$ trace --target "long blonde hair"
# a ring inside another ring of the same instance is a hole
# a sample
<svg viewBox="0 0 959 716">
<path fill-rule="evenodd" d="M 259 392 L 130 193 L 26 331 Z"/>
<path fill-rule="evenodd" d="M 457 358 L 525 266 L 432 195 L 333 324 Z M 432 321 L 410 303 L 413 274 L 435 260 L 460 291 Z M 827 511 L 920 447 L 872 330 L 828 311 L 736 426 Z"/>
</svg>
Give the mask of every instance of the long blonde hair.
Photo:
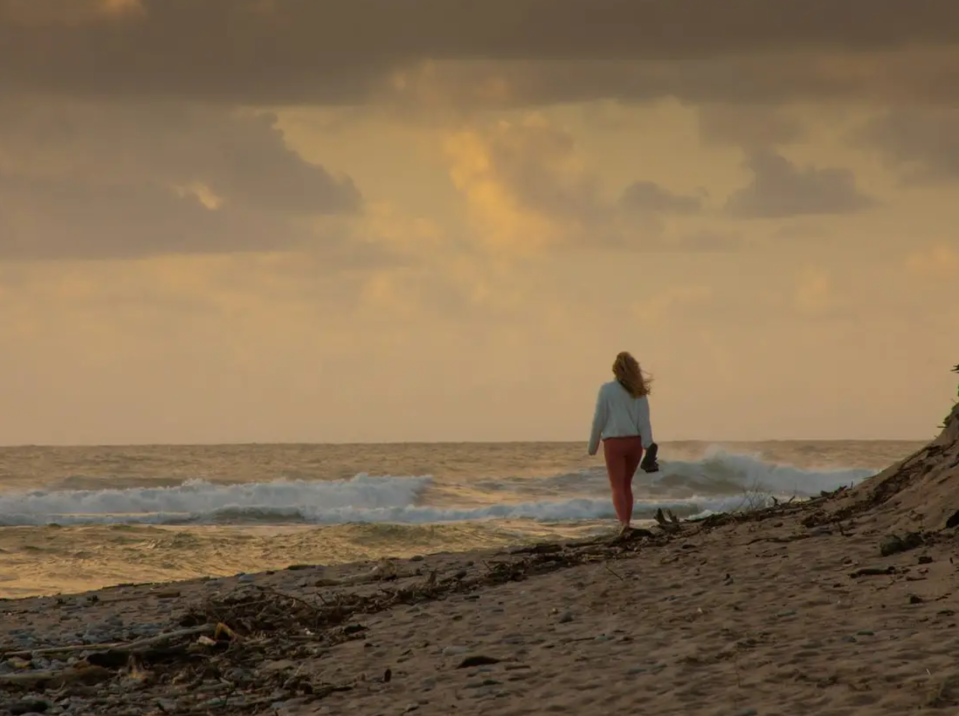
<svg viewBox="0 0 959 716">
<path fill-rule="evenodd" d="M 638 362 L 630 353 L 625 351 L 618 354 L 612 366 L 612 370 L 617 380 L 630 394 L 634 399 L 649 395 L 651 391 L 650 385 L 652 381 L 651 377 L 644 375 Z"/>
</svg>

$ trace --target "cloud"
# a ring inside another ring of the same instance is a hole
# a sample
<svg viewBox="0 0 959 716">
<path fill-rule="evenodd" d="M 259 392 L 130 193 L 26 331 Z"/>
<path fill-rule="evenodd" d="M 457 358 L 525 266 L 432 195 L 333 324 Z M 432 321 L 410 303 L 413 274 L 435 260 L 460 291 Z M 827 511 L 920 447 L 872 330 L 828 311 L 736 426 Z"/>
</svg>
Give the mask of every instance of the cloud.
<svg viewBox="0 0 959 716">
<path fill-rule="evenodd" d="M 752 182 L 732 194 L 726 202 L 725 212 L 736 218 L 782 218 L 806 215 L 843 214 L 861 211 L 874 205 L 876 201 L 858 191 L 854 175 L 848 169 L 834 168 L 798 167 L 777 152 L 758 151 L 747 154 L 746 166 L 753 174 Z"/>
<path fill-rule="evenodd" d="M 634 181 L 615 200 L 584 160 L 571 133 L 535 113 L 516 122 L 500 122 L 490 126 L 478 126 L 452 134 L 446 143 L 452 181 L 465 197 L 479 242 L 487 247 L 523 254 L 549 247 L 638 248 L 676 250 L 679 244 L 662 239 L 667 215 L 689 216 L 702 212 L 701 196 L 673 192 L 647 180 Z"/>
<path fill-rule="evenodd" d="M 67 25 L 77 25 L 143 16 L 145 8 L 141 0 L 0 0 L 0 21 L 5 21 L 17 26 L 24 27 Z"/>
<path fill-rule="evenodd" d="M 756 149 L 766 148 L 794 142 L 803 138 L 805 134 L 805 127 L 799 119 L 782 108 L 764 105 L 736 105 L 711 103 L 699 107 L 697 115 L 700 135 L 706 145 L 730 145 Z"/>
<path fill-rule="evenodd" d="M 799 222 L 786 224 L 775 229 L 771 233 L 769 237 L 771 241 L 793 241 L 802 240 L 804 245 L 809 245 L 812 243 L 820 243 L 828 240 L 829 236 L 828 232 L 820 225 Z"/>
<path fill-rule="evenodd" d="M 649 211 L 660 213 L 671 213 L 683 215 L 693 215 L 701 213 L 703 206 L 702 196 L 673 193 L 657 184 L 649 181 L 636 181 L 625 189 L 620 199 L 620 205 L 627 210 Z"/>
<path fill-rule="evenodd" d="M 452 181 L 467 200 L 468 212 L 479 242 L 487 248 L 521 254 L 551 246 L 577 244 L 586 231 L 607 223 L 608 211 L 599 192 L 598 181 L 584 166 L 571 135 L 539 115 L 532 114 L 517 122 L 502 121 L 490 126 L 468 128 L 450 135 L 445 143 Z"/>
<path fill-rule="evenodd" d="M 500 180 L 507 185 L 520 204 L 537 212 L 564 218 L 573 218 L 588 221 L 597 219 L 605 210 L 600 194 L 598 179 L 586 169 L 576 147 L 575 140 L 571 134 L 538 115 L 532 115 L 520 122 L 502 122 L 489 135 L 486 144 L 490 165 L 494 167 Z"/>
<path fill-rule="evenodd" d="M 349 232 L 334 220 L 358 214 L 363 199 L 349 176 L 337 176 L 305 160 L 288 146 L 273 114 L 231 111 L 168 103 L 117 105 L 46 100 L 0 103 L 0 225 L 0 257 L 34 259 L 138 257 L 165 254 L 319 248 L 341 257 L 351 253 L 345 244 Z M 359 256 L 369 247 L 356 246 Z"/>
<path fill-rule="evenodd" d="M 25 177 L 0 173 L 0 259 L 36 260 L 136 258 L 162 255 L 270 251 L 299 249 L 321 253 L 343 269 L 396 261 L 386 248 L 351 240 L 349 233 L 334 226 L 322 227 L 234 204 L 215 208 L 204 203 L 203 198 L 192 192 L 180 192 L 151 182 L 109 183 L 69 178 Z"/>
<path fill-rule="evenodd" d="M 755 242 L 735 233 L 707 229 L 692 232 L 670 239 L 665 238 L 657 244 L 657 248 L 688 252 L 697 252 L 708 253 L 733 251 L 753 246 Z"/>
<path fill-rule="evenodd" d="M 334 176 L 321 166 L 306 161 L 287 145 L 274 113 L 241 111 L 179 103 L 103 103 L 45 100 L 19 100 L 0 103 L 0 142 L 4 146 L 3 161 L 7 170 L 64 172 L 117 180 L 148 178 L 174 186 L 204 185 L 227 202 L 234 201 L 267 209 L 300 214 L 335 214 L 357 212 L 363 200 L 349 176 Z"/>
<path fill-rule="evenodd" d="M 676 320 L 696 313 L 695 307 L 699 306 L 713 299 L 713 290 L 712 286 L 694 285 L 686 285 L 668 289 L 647 300 L 634 303 L 631 307 L 631 312 L 641 324 L 673 324 Z"/>
<path fill-rule="evenodd" d="M 811 316 L 820 316 L 828 312 L 834 307 L 835 299 L 833 295 L 829 274 L 823 270 L 810 268 L 803 271 L 798 279 L 793 302 L 795 309 L 801 314 Z"/>
<path fill-rule="evenodd" d="M 222 210 L 209 208 L 194 194 L 178 195 L 173 189 L 145 182 L 136 184 L 111 184 L 62 178 L 46 178 L 0 175 L 0 193 L 4 207 L 6 229 L 0 236 L 0 257 L 23 259 L 102 258 L 145 256 L 166 253 L 205 253 L 229 250 L 274 249 L 284 245 L 306 243 L 303 232 L 285 231 L 280 237 L 274 231 L 277 227 L 242 209 L 227 208 Z"/>
<path fill-rule="evenodd" d="M 924 183 L 947 182 L 959 180 L 959 111 L 943 109 L 919 108 L 889 110 L 870 120 L 853 132 L 852 139 L 855 144 L 873 150 L 908 183 Z"/>
<path fill-rule="evenodd" d="M 0 0 L 0 45 L 5 51 L 0 69 L 0 92 L 48 91 L 95 97 L 168 97 L 241 104 L 354 103 L 411 83 L 405 75 L 428 63 L 448 72 L 475 101 L 521 104 L 605 97 L 640 98 L 670 95 L 688 99 L 750 101 L 790 97 L 954 100 L 959 92 L 953 77 L 959 33 L 959 7 L 951 0 L 925 0 L 921 11 L 903 12 L 901 0 L 813 0 L 771 3 L 766 0 L 549 0 L 491 0 L 479 4 L 424 0 L 331 0 L 320 3 L 291 0 L 146 0 L 109 4 L 126 12 L 103 13 L 108 4 L 88 0 Z"/>
<path fill-rule="evenodd" d="M 940 244 L 926 250 L 912 253 L 907 257 L 906 266 L 911 272 L 923 279 L 955 279 L 959 274 L 959 242 L 954 248 L 944 244 Z"/>
</svg>

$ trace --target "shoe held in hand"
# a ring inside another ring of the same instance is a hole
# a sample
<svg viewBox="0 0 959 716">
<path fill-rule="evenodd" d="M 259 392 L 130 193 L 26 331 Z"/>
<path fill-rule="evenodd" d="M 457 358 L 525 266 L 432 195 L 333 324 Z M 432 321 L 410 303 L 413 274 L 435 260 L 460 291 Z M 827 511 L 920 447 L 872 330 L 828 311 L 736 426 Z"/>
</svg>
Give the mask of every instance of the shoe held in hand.
<svg viewBox="0 0 959 716">
<path fill-rule="evenodd" d="M 658 452 L 658 446 L 655 442 L 651 444 L 645 453 L 641 462 L 640 467 L 645 473 L 653 473 L 659 471 L 659 465 L 657 460 Z"/>
</svg>

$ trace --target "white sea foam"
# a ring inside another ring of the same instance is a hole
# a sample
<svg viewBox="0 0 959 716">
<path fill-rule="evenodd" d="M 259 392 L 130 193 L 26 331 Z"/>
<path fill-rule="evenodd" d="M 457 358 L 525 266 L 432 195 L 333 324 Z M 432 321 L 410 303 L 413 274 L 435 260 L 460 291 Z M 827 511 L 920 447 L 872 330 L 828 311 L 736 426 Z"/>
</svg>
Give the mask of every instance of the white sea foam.
<svg viewBox="0 0 959 716">
<path fill-rule="evenodd" d="M 434 483 L 430 476 L 371 476 L 362 474 L 345 481 L 280 481 L 225 484 L 192 479 L 171 487 L 127 487 L 123 489 L 66 489 L 0 494 L 0 525 L 85 524 L 272 524 L 283 523 L 328 524 L 389 522 L 415 524 L 500 519 L 527 519 L 543 521 L 578 521 L 611 518 L 613 513 L 604 476 L 599 469 L 545 478 L 520 478 L 470 483 L 471 497 L 468 504 L 428 504 L 423 495 Z M 637 476 L 635 518 L 650 517 L 657 507 L 668 507 L 682 515 L 699 515 L 742 508 L 747 492 L 784 497 L 807 497 L 845 485 L 852 485 L 873 474 L 873 470 L 856 469 L 815 471 L 765 463 L 756 457 L 712 450 L 701 461 L 663 462 L 660 474 Z M 668 494 L 678 489 L 683 496 Z"/>
<path fill-rule="evenodd" d="M 737 489 L 741 491 L 766 493 L 778 496 L 810 497 L 845 486 L 854 485 L 875 474 L 875 469 L 847 468 L 816 470 L 801 469 L 790 465 L 781 465 L 764 462 L 758 456 L 732 453 L 718 447 L 710 447 L 702 460 L 685 462 L 677 461 L 664 464 L 661 472 L 656 474 L 654 482 L 661 483 L 671 481 L 691 487 L 722 491 Z"/>
</svg>

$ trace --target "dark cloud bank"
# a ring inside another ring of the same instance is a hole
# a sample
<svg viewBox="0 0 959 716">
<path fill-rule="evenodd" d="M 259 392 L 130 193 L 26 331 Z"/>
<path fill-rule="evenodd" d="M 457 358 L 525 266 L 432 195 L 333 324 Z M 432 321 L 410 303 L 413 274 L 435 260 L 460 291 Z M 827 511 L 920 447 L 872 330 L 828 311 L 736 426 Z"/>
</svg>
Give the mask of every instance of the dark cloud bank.
<svg viewBox="0 0 959 716">
<path fill-rule="evenodd" d="M 784 96 L 847 97 L 856 91 L 940 100 L 959 95 L 954 78 L 959 37 L 959 4 L 953 0 L 772 0 L 487 0 L 478 3 L 423 0 L 141 0 L 142 11 L 106 17 L 67 11 L 85 0 L 0 0 L 0 88 L 56 91 L 97 96 L 161 96 L 244 103 L 358 102 L 388 81 L 392 71 L 427 60 L 466 62 L 482 75 L 487 62 L 508 62 L 517 92 L 514 101 L 578 100 L 595 96 L 642 97 L 673 94 L 694 99 L 742 99 Z M 810 54 L 838 56 L 871 53 L 877 57 L 854 72 L 807 61 Z M 920 68 L 914 58 L 896 61 L 895 51 L 935 45 L 953 49 Z"/>
<path fill-rule="evenodd" d="M 308 162 L 288 148 L 272 114 L 193 107 L 184 103 L 124 105 L 29 100 L 0 102 L 0 257 L 21 259 L 141 257 L 169 253 L 209 253 L 264 250 L 341 248 L 342 241 L 314 229 L 317 218 L 356 214 L 362 210 L 362 195 L 348 176 L 335 176 L 320 165 Z"/>
<path fill-rule="evenodd" d="M 417 101 L 413 86 L 425 62 L 433 63 L 428 77 L 452 103 L 468 108 L 520 106 L 610 98 L 634 102 L 671 96 L 700 105 L 703 140 L 742 146 L 754 181 L 730 198 L 723 211 L 734 218 L 773 218 L 858 211 L 873 205 L 845 169 L 794 166 L 773 149 L 801 136 L 802 128 L 774 107 L 784 101 L 868 101 L 890 110 L 854 137 L 915 182 L 959 179 L 958 123 L 939 110 L 959 101 L 959 0 L 507 0 L 143 0 L 128 13 L 101 14 L 98 0 L 0 0 L 0 259 L 136 257 L 167 253 L 242 251 L 309 247 L 332 251 L 336 262 L 355 260 L 345 236 L 317 233 L 316 219 L 362 213 L 363 195 L 349 176 L 305 160 L 288 148 L 272 114 L 238 108 L 290 104 L 352 104 Z M 595 183 L 558 184 L 542 163 L 504 145 L 496 159 L 523 202 L 538 209 L 602 224 L 613 209 L 597 205 Z M 642 179 L 626 189 L 616 209 L 641 216 L 702 214 L 702 196 L 673 193 Z M 507 77 L 508 91 L 500 95 L 479 92 L 491 77 Z M 197 186 L 217 197 L 215 211 L 202 203 Z M 531 139 L 563 142 L 565 137 L 543 135 Z"/>
</svg>

